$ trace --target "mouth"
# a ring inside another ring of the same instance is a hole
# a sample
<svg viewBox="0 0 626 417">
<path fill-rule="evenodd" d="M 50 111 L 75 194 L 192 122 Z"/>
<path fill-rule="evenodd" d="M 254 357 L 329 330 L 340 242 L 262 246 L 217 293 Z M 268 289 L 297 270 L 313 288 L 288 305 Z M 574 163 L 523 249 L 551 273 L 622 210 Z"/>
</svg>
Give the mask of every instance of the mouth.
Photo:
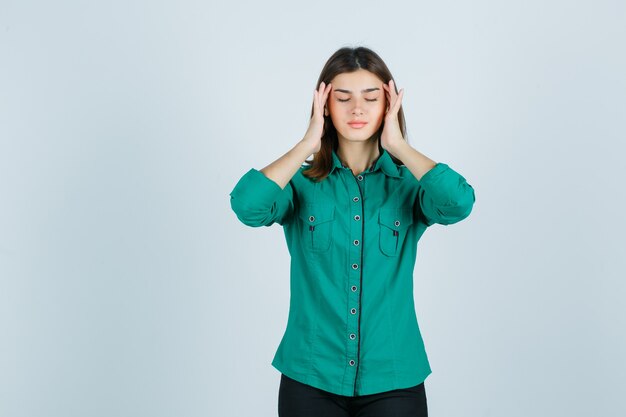
<svg viewBox="0 0 626 417">
<path fill-rule="evenodd" d="M 359 129 L 363 127 L 368 123 L 363 121 L 359 121 L 357 122 L 348 122 L 348 125 L 352 127 L 352 128 Z"/>
</svg>

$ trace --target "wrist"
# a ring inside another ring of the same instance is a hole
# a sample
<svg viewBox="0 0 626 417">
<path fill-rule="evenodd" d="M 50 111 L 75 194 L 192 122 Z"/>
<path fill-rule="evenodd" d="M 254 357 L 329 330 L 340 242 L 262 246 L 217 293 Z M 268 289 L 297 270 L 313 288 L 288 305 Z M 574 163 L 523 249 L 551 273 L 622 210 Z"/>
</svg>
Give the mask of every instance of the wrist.
<svg viewBox="0 0 626 417">
<path fill-rule="evenodd" d="M 394 144 L 390 146 L 388 150 L 392 155 L 401 160 L 402 160 L 402 156 L 406 154 L 407 150 L 411 149 L 410 145 L 407 141 L 402 138 L 398 140 L 394 142 Z"/>
<path fill-rule="evenodd" d="M 307 156 L 308 156 L 314 153 L 319 145 L 314 142 L 314 140 L 307 136 L 305 136 L 296 146 L 306 150 L 308 152 Z"/>
</svg>

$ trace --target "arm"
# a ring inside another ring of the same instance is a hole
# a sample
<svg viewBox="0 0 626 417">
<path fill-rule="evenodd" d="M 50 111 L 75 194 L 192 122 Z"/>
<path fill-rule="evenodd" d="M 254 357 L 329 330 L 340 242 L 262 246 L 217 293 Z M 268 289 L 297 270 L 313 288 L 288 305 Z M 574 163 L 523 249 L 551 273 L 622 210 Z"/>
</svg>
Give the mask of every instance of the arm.
<svg viewBox="0 0 626 417">
<path fill-rule="evenodd" d="M 388 102 L 391 103 L 385 117 L 385 124 L 381 137 L 381 145 L 404 163 L 417 182 L 417 203 L 414 209 L 421 211 L 427 226 L 437 223 L 444 225 L 452 224 L 460 221 L 469 215 L 475 201 L 474 190 L 462 176 L 443 163 L 437 163 L 414 149 L 404 140 L 403 133 L 400 128 L 397 115 L 402 101 L 404 89 L 397 93 L 394 80 L 390 80 L 388 84 L 383 84 Z"/>
<path fill-rule="evenodd" d="M 293 190 L 289 182 L 312 151 L 310 142 L 302 140 L 284 155 L 261 170 L 251 169 L 238 181 L 230 195 L 231 207 L 241 222 L 251 227 L 269 226 L 276 222 L 282 225 L 290 220 L 294 210 Z"/>
<path fill-rule="evenodd" d="M 303 139 L 284 155 L 261 170 L 268 178 L 272 180 L 282 188 L 286 185 L 302 165 L 305 160 L 313 153 L 311 144 Z"/>
<path fill-rule="evenodd" d="M 437 223 L 444 225 L 456 223 L 469 216 L 475 201 L 475 195 L 473 187 L 458 173 L 444 163 L 437 163 L 414 149 L 405 141 L 400 141 L 392 153 L 402 161 L 418 182 L 417 202 L 426 221 L 427 226 Z"/>
<path fill-rule="evenodd" d="M 300 168 L 308 156 L 319 151 L 321 147 L 321 139 L 324 125 L 323 108 L 332 85 L 321 82 L 318 90 L 314 91 L 313 113 L 305 136 L 294 147 L 281 157 L 261 170 L 251 169 L 240 179 L 231 193 L 231 206 L 236 215 L 244 224 L 255 227 L 272 225 L 275 221 L 281 225 L 291 220 L 294 209 L 294 191 L 290 183 L 291 179 Z"/>
</svg>

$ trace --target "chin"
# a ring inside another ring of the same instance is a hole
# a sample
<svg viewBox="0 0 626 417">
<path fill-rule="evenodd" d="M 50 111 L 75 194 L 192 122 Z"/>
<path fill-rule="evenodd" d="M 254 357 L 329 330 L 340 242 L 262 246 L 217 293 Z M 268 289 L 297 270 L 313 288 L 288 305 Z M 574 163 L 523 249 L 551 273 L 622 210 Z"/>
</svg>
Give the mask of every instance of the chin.
<svg viewBox="0 0 626 417">
<path fill-rule="evenodd" d="M 348 133 L 342 134 L 344 133 L 339 132 L 342 136 L 348 140 L 353 141 L 359 141 L 363 142 L 368 140 L 372 138 L 376 133 L 376 131 L 371 131 L 373 132 L 360 132 Z"/>
</svg>

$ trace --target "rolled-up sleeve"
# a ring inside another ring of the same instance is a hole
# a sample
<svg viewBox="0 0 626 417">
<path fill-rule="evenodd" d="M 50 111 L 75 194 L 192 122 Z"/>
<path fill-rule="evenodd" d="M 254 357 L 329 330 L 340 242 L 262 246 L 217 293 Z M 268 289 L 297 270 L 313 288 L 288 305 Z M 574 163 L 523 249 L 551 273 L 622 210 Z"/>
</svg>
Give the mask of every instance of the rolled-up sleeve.
<svg viewBox="0 0 626 417">
<path fill-rule="evenodd" d="M 294 212 L 293 189 L 290 181 L 283 189 L 259 170 L 252 168 L 241 177 L 230 194 L 230 201 L 231 207 L 241 222 L 251 227 L 270 226 L 274 223 L 283 224 L 290 221 Z"/>
<path fill-rule="evenodd" d="M 422 213 L 428 226 L 436 223 L 444 225 L 454 224 L 468 217 L 473 207 L 475 200 L 475 195 L 473 187 L 468 183 L 464 177 L 444 163 L 437 163 L 434 167 L 425 174 L 422 177 L 418 182 L 417 200 Z"/>
</svg>

